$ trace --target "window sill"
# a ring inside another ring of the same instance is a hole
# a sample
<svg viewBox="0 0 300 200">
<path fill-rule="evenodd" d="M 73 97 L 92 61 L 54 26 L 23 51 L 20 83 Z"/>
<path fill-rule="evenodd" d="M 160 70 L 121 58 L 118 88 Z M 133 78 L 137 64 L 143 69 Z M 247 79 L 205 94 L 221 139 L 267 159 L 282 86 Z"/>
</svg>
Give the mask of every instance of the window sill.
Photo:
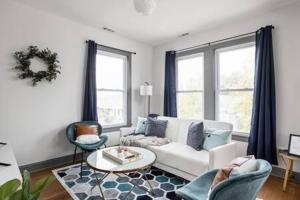
<svg viewBox="0 0 300 200">
<path fill-rule="evenodd" d="M 234 140 L 244 142 L 248 142 L 249 135 L 248 133 L 236 132 L 233 131 L 232 138 Z"/>
<path fill-rule="evenodd" d="M 120 131 L 120 128 L 131 127 L 131 125 L 125 125 L 121 126 L 113 127 L 103 128 L 102 133 L 108 133 L 113 132 Z"/>
</svg>

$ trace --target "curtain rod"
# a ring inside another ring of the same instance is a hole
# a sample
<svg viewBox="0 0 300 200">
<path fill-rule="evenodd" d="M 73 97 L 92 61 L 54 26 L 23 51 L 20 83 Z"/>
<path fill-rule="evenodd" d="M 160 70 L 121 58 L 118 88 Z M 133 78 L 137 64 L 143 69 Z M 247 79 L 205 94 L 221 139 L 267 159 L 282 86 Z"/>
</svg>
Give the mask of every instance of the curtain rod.
<svg viewBox="0 0 300 200">
<path fill-rule="evenodd" d="M 182 52 L 193 49 L 198 48 L 204 46 L 210 46 L 212 44 L 221 42 L 231 40 L 236 38 L 245 37 L 245 36 L 254 34 L 258 31 L 255 31 L 247 33 L 234 36 L 218 40 L 206 43 L 205 43 L 198 45 L 197 45 L 190 47 L 174 51 L 177 52 L 175 53 Z M 274 28 L 274 26 L 272 25 L 270 25 L 273 30 Z"/>
<path fill-rule="evenodd" d="M 96 43 L 97 45 L 105 48 L 110 48 L 115 50 L 122 51 L 133 54 L 136 54 L 136 52 L 133 52 L 120 49 L 108 46 L 103 45 Z M 88 39 L 87 41 L 84 42 L 87 43 L 88 43 Z"/>
</svg>

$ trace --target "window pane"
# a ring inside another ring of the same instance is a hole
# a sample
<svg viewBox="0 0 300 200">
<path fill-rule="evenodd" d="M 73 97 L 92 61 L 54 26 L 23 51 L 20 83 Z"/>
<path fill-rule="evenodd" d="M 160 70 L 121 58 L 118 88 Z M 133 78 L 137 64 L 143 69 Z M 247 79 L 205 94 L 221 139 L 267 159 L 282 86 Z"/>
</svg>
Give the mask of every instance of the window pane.
<svg viewBox="0 0 300 200">
<path fill-rule="evenodd" d="M 108 89 L 124 89 L 124 65 L 125 67 L 124 59 L 107 55 L 97 54 L 97 58 L 96 62 L 97 66 L 96 68 L 97 84 L 97 88 Z"/>
<path fill-rule="evenodd" d="M 121 124 L 126 122 L 125 110 L 124 103 L 124 93 L 122 92 L 101 91 L 100 91 L 98 91 L 97 94 L 97 101 L 98 117 L 101 124 L 104 125 Z"/>
<path fill-rule="evenodd" d="M 177 93 L 178 95 L 177 105 L 178 107 L 178 116 L 179 118 L 188 119 L 203 119 L 204 114 L 203 101 L 203 93 L 201 92 L 193 93 Z"/>
<path fill-rule="evenodd" d="M 236 89 L 249 88 L 253 88 L 254 77 L 255 55 L 255 49 L 254 45 L 249 47 L 231 50 L 221 51 L 217 53 L 218 57 L 219 65 L 219 79 L 220 89 Z"/>
<path fill-rule="evenodd" d="M 235 92 L 221 92 L 219 95 L 219 101 L 218 99 L 219 105 L 218 104 L 219 114 L 219 119 L 217 120 L 228 122 L 233 124 L 234 130 L 240 132 L 249 133 L 250 131 L 250 127 L 252 111 L 253 92 L 251 91 L 245 91 L 239 92 L 233 91 Z"/>
<path fill-rule="evenodd" d="M 178 61 L 178 72 L 177 70 L 178 76 L 178 89 L 179 91 L 184 90 L 202 90 L 203 88 L 203 55 L 198 55 L 200 56 L 179 60 Z"/>
</svg>

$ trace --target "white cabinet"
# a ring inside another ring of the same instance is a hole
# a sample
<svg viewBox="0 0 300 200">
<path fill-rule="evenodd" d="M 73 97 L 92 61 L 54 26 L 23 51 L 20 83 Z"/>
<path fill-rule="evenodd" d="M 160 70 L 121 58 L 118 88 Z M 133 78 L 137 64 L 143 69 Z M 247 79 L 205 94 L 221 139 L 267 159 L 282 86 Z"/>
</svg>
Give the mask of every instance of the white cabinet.
<svg viewBox="0 0 300 200">
<path fill-rule="evenodd" d="M 1 185 L 9 180 L 17 178 L 17 179 L 22 180 L 22 179 L 19 168 L 17 164 L 15 156 L 13 152 L 13 150 L 10 144 L 5 145 L 1 145 L 0 143 L 0 162 L 3 163 L 8 163 L 12 165 L 10 166 L 4 166 L 0 165 L 0 185 Z"/>
</svg>

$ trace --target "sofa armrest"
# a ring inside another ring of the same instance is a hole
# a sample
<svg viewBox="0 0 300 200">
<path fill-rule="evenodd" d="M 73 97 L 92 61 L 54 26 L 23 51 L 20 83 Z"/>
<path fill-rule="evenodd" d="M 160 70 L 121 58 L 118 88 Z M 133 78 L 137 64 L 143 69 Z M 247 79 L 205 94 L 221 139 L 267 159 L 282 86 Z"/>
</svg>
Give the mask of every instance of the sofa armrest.
<svg viewBox="0 0 300 200">
<path fill-rule="evenodd" d="M 223 167 L 230 163 L 236 156 L 237 143 L 233 142 L 231 142 L 231 143 L 220 146 L 214 148 L 209 151 L 209 169 L 218 169 Z"/>
<path fill-rule="evenodd" d="M 135 127 L 122 127 L 124 128 L 120 128 L 120 137 L 123 137 L 128 135 L 132 133 L 134 133 L 135 129 Z"/>
</svg>

